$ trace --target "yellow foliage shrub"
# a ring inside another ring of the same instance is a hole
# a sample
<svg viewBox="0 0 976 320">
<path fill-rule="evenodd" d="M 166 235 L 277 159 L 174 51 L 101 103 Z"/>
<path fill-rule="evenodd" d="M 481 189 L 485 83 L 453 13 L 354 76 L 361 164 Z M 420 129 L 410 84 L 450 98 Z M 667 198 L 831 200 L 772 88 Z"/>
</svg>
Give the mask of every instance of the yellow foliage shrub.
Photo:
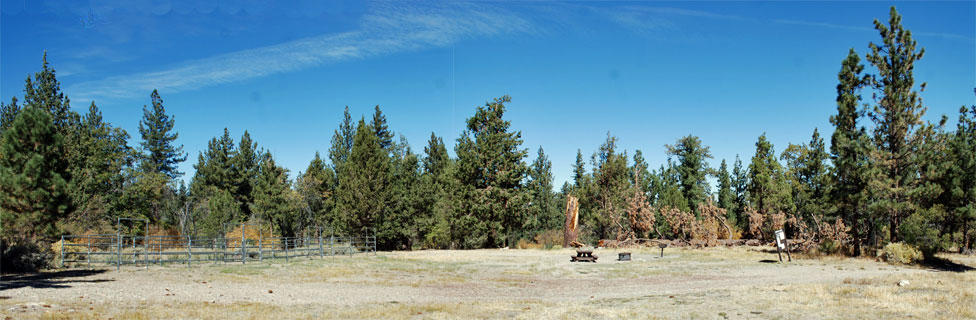
<svg viewBox="0 0 976 320">
<path fill-rule="evenodd" d="M 899 242 L 890 243 L 883 248 L 878 253 L 878 257 L 882 260 L 890 263 L 911 264 L 920 261 L 923 257 L 921 252 L 916 248 L 907 244 Z"/>
</svg>

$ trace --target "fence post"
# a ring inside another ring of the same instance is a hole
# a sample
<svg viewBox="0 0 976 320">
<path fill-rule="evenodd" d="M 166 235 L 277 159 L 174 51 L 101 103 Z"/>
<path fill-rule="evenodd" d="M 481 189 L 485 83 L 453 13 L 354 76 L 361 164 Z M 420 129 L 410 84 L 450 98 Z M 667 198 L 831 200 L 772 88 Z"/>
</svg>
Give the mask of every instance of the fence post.
<svg viewBox="0 0 976 320">
<path fill-rule="evenodd" d="M 188 237 L 187 236 L 187 241 L 188 259 L 187 264 L 188 268 L 190 268 L 192 261 L 192 238 Z"/>
<path fill-rule="evenodd" d="M 246 228 L 246 224 L 242 224 L 241 248 L 242 260 L 242 264 L 246 264 L 246 251 L 245 246 L 246 248 L 245 240 Z"/>
<path fill-rule="evenodd" d="M 116 236 L 117 244 L 116 242 L 117 254 L 117 271 L 121 271 L 120 270 L 122 255 L 122 241 L 121 234 L 117 232 L 117 238 Z M 88 248 L 89 252 L 88 257 L 89 255 L 89 268 L 90 266 L 90 235 L 89 238 L 89 243 Z"/>
<path fill-rule="evenodd" d="M 288 252 L 288 239 L 286 236 L 284 239 L 283 237 L 284 243 L 285 254 L 286 262 L 288 262 L 289 255 Z"/>
<path fill-rule="evenodd" d="M 321 229 L 319 229 L 318 232 L 318 240 L 320 255 L 320 259 L 324 258 L 324 250 L 322 244 L 322 238 Z"/>
<path fill-rule="evenodd" d="M 64 235 L 61 236 L 61 240 L 60 257 L 61 255 L 60 264 L 60 268 L 64 268 L 64 246 L 65 244 Z"/>
<path fill-rule="evenodd" d="M 263 237 L 259 237 L 258 241 L 259 251 L 259 261 L 262 262 L 263 262 Z"/>
<path fill-rule="evenodd" d="M 86 243 L 87 257 L 87 266 L 90 270 L 91 266 L 90 264 L 91 262 L 91 247 L 90 234 L 88 235 L 86 235 L 86 239 L 87 245 Z"/>
</svg>

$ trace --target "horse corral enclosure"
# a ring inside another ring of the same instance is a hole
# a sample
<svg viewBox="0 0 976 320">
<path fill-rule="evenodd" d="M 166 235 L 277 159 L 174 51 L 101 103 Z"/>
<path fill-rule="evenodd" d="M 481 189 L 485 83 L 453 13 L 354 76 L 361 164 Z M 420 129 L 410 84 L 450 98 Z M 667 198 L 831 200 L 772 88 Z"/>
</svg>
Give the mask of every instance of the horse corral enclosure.
<svg viewBox="0 0 976 320">
<path fill-rule="evenodd" d="M 376 236 L 367 233 L 361 236 L 344 236 L 331 233 L 324 235 L 320 228 L 312 235 L 301 237 L 287 237 L 265 236 L 262 232 L 255 236 L 245 233 L 247 226 L 240 226 L 240 236 L 228 237 L 200 237 L 157 235 L 129 235 L 120 233 L 108 234 L 63 235 L 57 245 L 58 264 L 60 268 L 114 266 L 117 270 L 124 266 L 143 266 L 173 264 L 183 264 L 189 267 L 195 264 L 205 264 L 262 262 L 266 260 L 287 260 L 303 257 L 313 257 L 324 258 L 328 256 L 376 253 Z"/>
</svg>

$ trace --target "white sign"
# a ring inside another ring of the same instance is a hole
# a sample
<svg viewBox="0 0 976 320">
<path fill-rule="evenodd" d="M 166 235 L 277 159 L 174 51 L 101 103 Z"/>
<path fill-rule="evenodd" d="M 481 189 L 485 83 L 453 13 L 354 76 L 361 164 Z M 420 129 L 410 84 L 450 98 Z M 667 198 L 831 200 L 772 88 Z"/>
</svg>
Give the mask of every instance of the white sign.
<svg viewBox="0 0 976 320">
<path fill-rule="evenodd" d="M 775 233 L 775 237 L 776 243 L 779 249 L 785 249 L 785 234 L 783 230 L 776 230 Z"/>
</svg>

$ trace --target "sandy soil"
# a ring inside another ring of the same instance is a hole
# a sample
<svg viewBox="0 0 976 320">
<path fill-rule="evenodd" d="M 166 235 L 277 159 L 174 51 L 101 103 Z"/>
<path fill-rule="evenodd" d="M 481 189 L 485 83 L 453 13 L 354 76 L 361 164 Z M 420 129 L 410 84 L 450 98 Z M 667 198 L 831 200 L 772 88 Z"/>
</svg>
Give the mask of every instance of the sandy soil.
<svg viewBox="0 0 976 320">
<path fill-rule="evenodd" d="M 845 314 L 844 300 L 847 293 L 833 289 L 848 287 L 869 289 L 877 286 L 879 298 L 903 279 L 933 282 L 934 293 L 919 292 L 903 301 L 909 302 L 931 296 L 942 297 L 938 290 L 941 281 L 970 282 L 969 291 L 962 287 L 962 303 L 973 301 L 974 272 L 948 273 L 928 268 L 897 266 L 871 260 L 829 257 L 815 259 L 798 257 L 791 263 L 778 263 L 770 248 L 739 247 L 703 249 L 667 249 L 661 258 L 657 249 L 625 250 L 633 253 L 633 262 L 614 261 L 621 250 L 597 250 L 599 263 L 569 263 L 572 250 L 494 250 L 393 252 L 358 256 L 242 264 L 217 264 L 139 268 L 64 271 L 34 275 L 3 277 L 0 295 L 0 312 L 4 317 L 81 318 L 222 318 L 227 317 L 262 318 L 271 314 L 277 317 L 400 318 L 404 317 L 573 318 L 583 315 L 599 318 L 661 317 L 668 318 L 771 318 L 786 317 L 817 318 L 832 317 L 913 316 L 910 308 L 907 314 L 881 304 L 874 314 Z M 945 316 L 966 315 L 975 307 L 970 306 L 940 314 L 938 308 L 920 311 L 919 315 Z M 896 304 L 902 301 L 895 295 L 890 302 Z M 960 295 L 947 290 L 944 295 Z"/>
</svg>

